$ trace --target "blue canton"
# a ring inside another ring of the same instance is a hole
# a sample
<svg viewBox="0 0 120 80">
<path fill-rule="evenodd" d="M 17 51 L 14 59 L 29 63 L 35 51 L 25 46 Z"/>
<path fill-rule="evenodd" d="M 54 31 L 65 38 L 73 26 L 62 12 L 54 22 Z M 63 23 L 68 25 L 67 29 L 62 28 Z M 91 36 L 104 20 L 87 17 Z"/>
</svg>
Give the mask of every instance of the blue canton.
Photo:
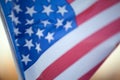
<svg viewBox="0 0 120 80">
<path fill-rule="evenodd" d="M 25 70 L 27 69 L 36 62 L 39 57 L 51 46 L 57 41 L 75 28 L 76 28 L 76 24 L 74 11 L 72 9 L 69 3 L 66 2 L 68 1 L 62 0 L 14 0 L 16 1 L 9 0 L 5 0 L 5 5 L 10 6 L 5 8 L 9 9 L 8 10 L 8 12 L 6 12 L 8 16 L 6 17 L 10 20 L 6 21 L 14 27 L 9 26 L 10 32 L 11 35 L 14 36 L 15 45 L 17 49 L 16 54 L 19 55 L 20 55 L 20 60 L 22 63 L 24 71 Z"/>
</svg>

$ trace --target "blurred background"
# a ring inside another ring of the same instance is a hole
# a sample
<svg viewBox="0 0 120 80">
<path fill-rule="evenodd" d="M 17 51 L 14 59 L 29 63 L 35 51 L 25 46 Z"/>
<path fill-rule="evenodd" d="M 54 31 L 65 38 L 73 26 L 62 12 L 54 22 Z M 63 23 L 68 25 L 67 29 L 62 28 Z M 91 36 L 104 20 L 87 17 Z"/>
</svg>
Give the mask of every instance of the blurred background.
<svg viewBox="0 0 120 80">
<path fill-rule="evenodd" d="M 0 18 L 0 80 L 18 80 L 18 77 L 15 65 L 14 59 L 11 51 L 10 48 L 7 38 L 6 34 L 5 33 L 3 25 L 1 20 L 1 16 Z M 120 80 L 120 44 L 115 50 L 108 58 L 105 62 L 99 69 L 91 79 L 92 80 Z"/>
</svg>

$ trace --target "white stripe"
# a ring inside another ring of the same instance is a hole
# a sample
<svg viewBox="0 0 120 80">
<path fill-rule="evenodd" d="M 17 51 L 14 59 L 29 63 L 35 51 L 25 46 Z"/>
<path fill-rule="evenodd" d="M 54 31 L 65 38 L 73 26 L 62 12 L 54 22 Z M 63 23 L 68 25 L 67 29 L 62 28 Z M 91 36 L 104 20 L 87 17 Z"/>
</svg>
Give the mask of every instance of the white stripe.
<svg viewBox="0 0 120 80">
<path fill-rule="evenodd" d="M 95 48 L 91 51 L 86 54 L 88 55 L 86 55 L 80 59 L 70 67 L 62 73 L 57 77 L 56 76 L 55 80 L 77 80 L 92 69 L 103 60 L 105 59 L 116 46 L 120 41 L 120 33 L 107 40 Z"/>
<path fill-rule="evenodd" d="M 119 6 L 120 8 L 120 3 L 118 4 L 117 4 L 105 11 L 101 13 L 93 18 L 89 20 L 85 23 L 81 25 L 81 26 L 77 28 L 61 39 L 52 46 L 47 50 L 43 53 L 43 54 L 30 68 L 25 71 L 25 76 L 27 80 L 33 80 L 37 78 L 41 73 L 43 71 L 52 63 L 56 60 L 66 52 L 69 50 L 81 41 L 84 40 L 84 39 L 92 34 L 102 28 L 106 25 L 113 21 L 119 17 L 120 17 L 120 13 Z M 78 35 L 80 36 L 75 36 Z M 32 73 L 34 74 L 29 74 Z M 93 26 L 90 26 L 91 25 Z"/>
<path fill-rule="evenodd" d="M 81 13 L 91 6 L 96 2 L 98 1 L 96 0 L 75 0 L 75 1 L 71 3 L 71 5 L 76 15 L 80 14 Z"/>
</svg>

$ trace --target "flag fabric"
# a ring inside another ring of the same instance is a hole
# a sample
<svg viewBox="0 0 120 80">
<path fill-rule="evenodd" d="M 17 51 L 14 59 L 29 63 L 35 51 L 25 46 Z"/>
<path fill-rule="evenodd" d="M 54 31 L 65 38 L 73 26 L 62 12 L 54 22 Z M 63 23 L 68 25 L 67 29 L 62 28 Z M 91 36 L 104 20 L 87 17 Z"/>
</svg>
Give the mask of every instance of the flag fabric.
<svg viewBox="0 0 120 80">
<path fill-rule="evenodd" d="M 90 78 L 93 74 L 114 49 L 120 41 L 120 0 L 0 0 L 1 7 L 2 9 L 1 10 L 4 16 L 5 21 L 7 25 L 7 29 L 14 47 L 14 50 L 17 62 L 18 62 L 19 68 L 23 77 L 23 79 L 28 80 L 84 80 L 89 80 Z"/>
</svg>

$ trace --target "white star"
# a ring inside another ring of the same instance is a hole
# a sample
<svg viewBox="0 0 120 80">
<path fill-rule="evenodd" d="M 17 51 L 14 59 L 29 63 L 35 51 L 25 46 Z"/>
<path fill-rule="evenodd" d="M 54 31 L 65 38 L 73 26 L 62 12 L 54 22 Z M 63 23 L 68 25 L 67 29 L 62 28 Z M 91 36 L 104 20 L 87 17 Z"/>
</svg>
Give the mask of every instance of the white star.
<svg viewBox="0 0 120 80">
<path fill-rule="evenodd" d="M 66 31 L 70 28 L 72 28 L 72 21 L 67 21 L 67 22 L 64 26 L 64 27 Z"/>
<path fill-rule="evenodd" d="M 9 16 L 15 24 L 15 25 L 20 24 L 20 21 L 19 21 L 17 16 L 16 18 L 13 12 L 11 12 L 11 14 Z"/>
<path fill-rule="evenodd" d="M 12 0 L 5 0 L 5 4 L 6 3 L 10 1 Z"/>
<path fill-rule="evenodd" d="M 45 13 L 49 16 L 51 12 L 53 12 L 52 8 L 51 10 L 51 5 L 47 6 L 43 6 L 44 10 L 43 9 L 42 13 Z"/>
<path fill-rule="evenodd" d="M 25 63 L 26 66 L 28 63 L 28 62 L 32 61 L 29 57 L 29 53 L 28 55 L 24 56 L 26 55 L 22 55 L 22 60 L 21 61 Z"/>
<path fill-rule="evenodd" d="M 35 48 L 39 54 L 40 50 L 41 52 L 40 44 L 36 43 L 36 48 Z"/>
<path fill-rule="evenodd" d="M 20 46 L 18 43 L 18 39 L 15 40 L 16 46 Z"/>
<path fill-rule="evenodd" d="M 11 13 L 9 16 L 12 20 L 13 22 L 15 17 L 15 16 L 12 10 Z"/>
<path fill-rule="evenodd" d="M 58 5 L 58 9 L 57 13 L 59 13 L 63 16 L 65 16 L 63 15 L 69 11 L 66 10 L 66 6 L 61 7 L 59 6 Z"/>
<path fill-rule="evenodd" d="M 44 24 L 44 28 L 45 27 L 50 24 L 52 24 L 47 20 L 42 21 L 40 22 Z"/>
<path fill-rule="evenodd" d="M 34 22 L 34 20 L 32 19 L 30 20 L 26 19 L 26 21 L 27 21 L 25 25 L 33 24 Z"/>
<path fill-rule="evenodd" d="M 44 30 L 41 30 L 39 28 L 36 34 L 39 38 L 39 39 L 44 36 L 43 33 Z"/>
<path fill-rule="evenodd" d="M 44 38 L 47 39 L 50 44 L 51 40 L 54 40 L 54 36 L 53 38 L 54 33 L 48 33 L 46 37 Z"/>
<path fill-rule="evenodd" d="M 15 17 L 13 22 L 16 24 L 14 25 L 16 25 L 20 24 L 20 20 L 19 22 L 18 17 Z"/>
<path fill-rule="evenodd" d="M 32 38 L 31 40 L 25 40 L 26 44 L 25 43 L 24 47 L 28 47 L 29 50 L 32 49 L 30 48 L 34 46 L 32 42 Z"/>
<path fill-rule="evenodd" d="M 59 20 L 61 19 L 57 19 L 57 23 L 55 24 L 57 28 L 63 25 L 63 19 Z"/>
<path fill-rule="evenodd" d="M 21 34 L 20 30 L 19 32 L 19 28 L 14 28 L 14 32 L 17 37 L 20 33 Z"/>
<path fill-rule="evenodd" d="M 32 29 L 32 27 L 29 28 L 25 30 L 27 31 L 24 33 L 28 33 L 30 37 L 33 33 L 34 33 Z"/>
<path fill-rule="evenodd" d="M 16 10 L 17 13 L 22 12 L 21 8 L 20 10 L 20 5 L 15 5 L 13 9 Z"/>
<path fill-rule="evenodd" d="M 28 14 L 32 17 L 34 13 L 38 13 L 34 10 L 34 6 L 30 7 L 32 8 L 27 7 L 26 15 L 27 14 Z"/>
</svg>

